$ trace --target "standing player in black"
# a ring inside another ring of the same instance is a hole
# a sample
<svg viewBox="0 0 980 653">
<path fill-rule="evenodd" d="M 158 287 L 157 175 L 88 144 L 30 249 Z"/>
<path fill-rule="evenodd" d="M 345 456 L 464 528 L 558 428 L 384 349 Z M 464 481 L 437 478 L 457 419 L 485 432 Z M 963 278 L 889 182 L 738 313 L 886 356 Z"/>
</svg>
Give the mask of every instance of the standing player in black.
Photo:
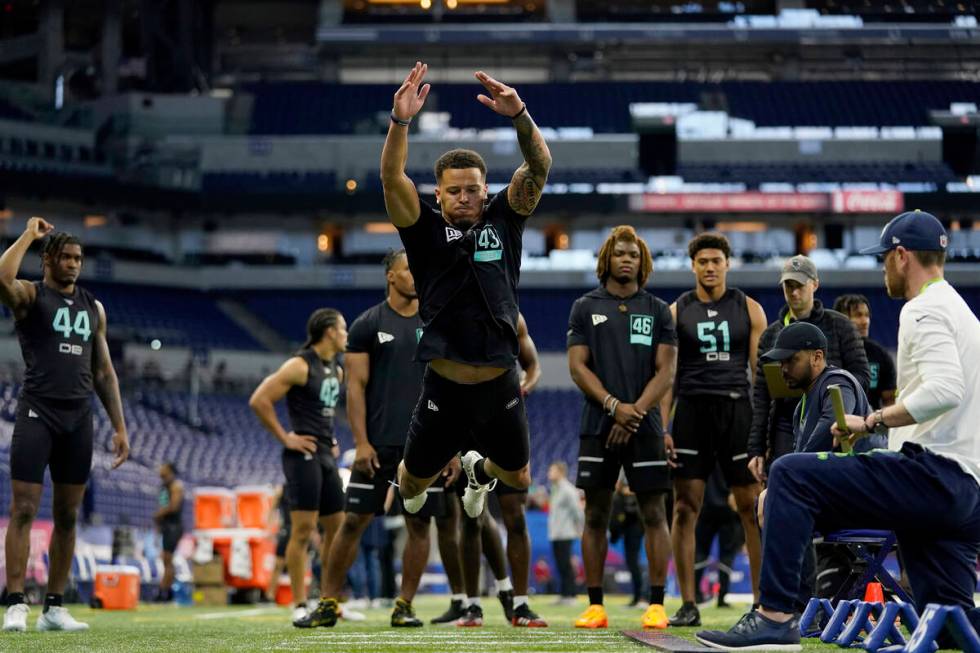
<svg viewBox="0 0 980 653">
<path fill-rule="evenodd" d="M 347 488 L 346 515 L 324 566 L 325 584 L 323 599 L 310 617 L 315 626 L 334 626 L 341 612 L 337 598 L 342 590 L 349 570 L 358 555 L 360 538 L 375 516 L 384 514 L 385 499 L 403 453 L 407 429 L 422 381 L 424 364 L 412 360 L 423 329 L 418 313 L 418 299 L 404 249 L 388 254 L 384 261 L 387 284 L 387 298 L 359 316 L 351 327 L 345 362 L 347 373 L 347 412 L 356 448 L 355 461 Z M 429 556 L 430 517 L 441 517 L 444 511 L 444 487 L 429 487 L 428 492 L 432 497 L 418 514 L 406 514 L 407 539 L 403 554 L 401 592 L 395 603 L 390 622 L 392 627 L 419 627 L 424 623 L 417 618 L 411 603 L 417 590 Z M 460 471 L 456 465 L 452 480 Z"/>
<path fill-rule="evenodd" d="M 313 312 L 307 322 L 307 339 L 301 349 L 275 372 L 264 379 L 251 396 L 249 404 L 261 422 L 283 445 L 282 459 L 289 505 L 291 529 L 286 551 L 286 563 L 294 598 L 293 624 L 298 627 L 312 627 L 305 605 L 305 576 L 308 546 L 318 520 L 322 528 L 321 559 L 326 565 L 332 541 L 343 518 L 344 493 L 335 457 L 334 416 L 344 372 L 335 359 L 345 350 L 348 335 L 344 317 L 336 309 L 322 308 Z M 276 415 L 275 404 L 285 397 L 291 430 L 287 432 Z M 321 573 L 321 594 L 326 588 L 326 575 Z"/>
<path fill-rule="evenodd" d="M 531 550 L 525 516 L 527 489 L 515 489 L 504 483 L 497 483 L 495 490 L 507 534 L 506 555 L 510 566 L 512 578 L 508 577 L 496 522 L 487 510 L 476 518 L 464 517 L 460 553 L 467 596 L 464 615 L 460 615 L 459 626 L 483 626 L 483 614 L 480 602 L 479 582 L 484 540 L 488 542 L 487 558 L 497 577 L 496 592 L 503 606 L 507 621 L 518 627 L 546 627 L 548 623 L 530 609 L 528 592 Z M 523 315 L 518 315 L 519 364 L 522 370 L 521 395 L 527 397 L 540 380 L 541 370 L 536 348 L 531 338 Z"/>
<path fill-rule="evenodd" d="M 649 606 L 642 618 L 643 628 L 667 628 L 668 621 L 663 605 L 670 542 L 665 513 L 665 496 L 670 487 L 668 458 L 674 449 L 661 418 L 659 403 L 673 384 L 677 353 L 676 335 L 669 305 L 642 289 L 652 270 L 652 259 L 647 245 L 630 226 L 616 226 L 599 251 L 597 273 L 601 286 L 578 299 L 571 309 L 568 333 L 568 356 L 571 378 L 586 396 L 582 416 L 577 486 L 585 490 L 586 510 L 582 545 L 590 607 L 574 622 L 577 628 L 607 628 L 608 620 L 603 604 L 602 579 L 608 544 L 607 536 L 614 489 L 621 469 L 625 469 L 627 480 L 638 500 L 645 531 L 650 585 Z"/>
<path fill-rule="evenodd" d="M 695 289 L 682 294 L 670 308 L 677 325 L 678 363 L 675 394 L 677 398 L 672 433 L 678 463 L 674 473 L 675 502 L 672 535 L 674 557 L 683 603 L 671 621 L 674 626 L 700 626 L 700 615 L 696 606 L 695 563 L 695 529 L 704 498 L 706 482 L 719 465 L 733 494 L 745 532 L 754 594 L 757 598 L 761 556 L 761 542 L 754 518 L 754 504 L 762 489 L 748 468 L 747 444 L 752 421 L 751 384 L 758 357 L 758 339 L 767 326 L 765 313 L 760 304 L 737 289 L 726 286 L 731 250 L 728 240 L 720 233 L 702 233 L 690 241 L 688 249 L 696 284 Z M 671 411 L 672 396 L 668 392 L 661 410 Z"/>
<path fill-rule="evenodd" d="M 897 381 L 896 364 L 890 353 L 880 344 L 869 337 L 871 318 L 870 301 L 862 294 L 846 294 L 836 298 L 833 309 L 848 317 L 855 326 L 862 339 L 868 360 L 870 379 L 867 395 L 872 408 L 877 409 L 884 408 L 895 403 Z"/>
<path fill-rule="evenodd" d="M 472 450 L 461 459 L 469 481 L 463 500 L 464 508 L 472 518 L 482 513 L 487 492 L 496 478 L 519 490 L 530 485 L 528 423 L 516 367 L 517 351 L 518 286 L 524 225 L 539 201 L 552 162 L 548 147 L 515 90 L 478 71 L 475 75 L 490 95 L 478 95 L 479 102 L 512 120 L 525 162 L 516 170 L 507 189 L 487 201 L 486 165 L 476 152 L 455 149 L 440 157 L 435 166 L 437 210 L 421 200 L 413 182 L 405 173 L 408 146 L 407 126 L 422 107 L 430 86 L 422 83 L 427 67 L 418 62 L 395 94 L 389 130 L 381 157 L 381 174 L 388 217 L 399 231 L 419 295 L 424 332 L 418 346 L 417 360 L 427 363 L 421 394 L 415 409 L 398 475 L 399 487 L 407 512 L 418 513 L 427 498 L 426 490 L 460 449 L 462 438 L 472 435 L 486 458 Z"/>
<path fill-rule="evenodd" d="M 108 351 L 105 307 L 90 293 L 76 284 L 84 257 L 79 239 L 65 233 L 52 234 L 53 226 L 41 218 L 30 218 L 23 234 L 0 256 L 0 301 L 11 310 L 26 367 L 11 444 L 10 459 L 12 501 L 11 516 L 6 535 L 7 608 L 3 630 L 24 632 L 29 611 L 24 595 L 24 579 L 28 559 L 31 527 L 41 501 L 45 467 L 49 467 L 53 484 L 53 528 L 49 550 L 49 578 L 43 613 L 36 622 L 37 630 L 85 631 L 89 626 L 75 621 L 61 604 L 74 553 L 76 517 L 90 473 L 93 449 L 92 391 L 96 392 L 112 423 L 113 469 L 125 462 L 130 451 L 118 382 Z M 42 252 L 43 280 L 31 282 L 16 278 L 24 256 L 33 243 L 49 235 Z"/>
<path fill-rule="evenodd" d="M 173 562 L 173 555 L 183 534 L 182 514 L 184 497 L 183 483 L 178 479 L 176 467 L 173 462 L 164 462 L 159 469 L 159 475 L 161 479 L 161 488 L 158 502 L 159 506 L 154 515 L 154 521 L 159 529 L 162 541 L 162 558 L 164 569 L 159 588 L 158 601 L 164 602 L 173 601 L 173 585 L 175 573 Z"/>
</svg>

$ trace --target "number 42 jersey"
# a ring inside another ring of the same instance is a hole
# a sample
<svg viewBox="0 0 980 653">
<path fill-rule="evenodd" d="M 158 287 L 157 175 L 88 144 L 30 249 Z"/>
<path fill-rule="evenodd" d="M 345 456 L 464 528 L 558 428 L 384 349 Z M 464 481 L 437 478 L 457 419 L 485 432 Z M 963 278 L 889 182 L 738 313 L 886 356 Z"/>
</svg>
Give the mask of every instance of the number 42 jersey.
<svg viewBox="0 0 980 653">
<path fill-rule="evenodd" d="M 93 363 L 95 337 L 99 327 L 99 314 L 94 296 L 86 290 L 76 285 L 73 294 L 65 295 L 47 286 L 41 281 L 35 281 L 36 299 L 24 317 L 16 322 L 15 326 L 26 367 L 22 392 L 27 396 L 63 400 L 89 399 L 93 390 Z"/>
</svg>

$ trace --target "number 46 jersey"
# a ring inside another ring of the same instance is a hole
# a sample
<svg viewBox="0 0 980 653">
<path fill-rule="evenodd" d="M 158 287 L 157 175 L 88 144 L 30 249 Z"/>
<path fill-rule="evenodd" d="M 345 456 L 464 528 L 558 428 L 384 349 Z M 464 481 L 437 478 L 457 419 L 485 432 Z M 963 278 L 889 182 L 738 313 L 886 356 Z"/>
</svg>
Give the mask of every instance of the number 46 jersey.
<svg viewBox="0 0 980 653">
<path fill-rule="evenodd" d="M 679 345 L 676 385 L 678 396 L 711 395 L 736 398 L 749 396 L 748 356 L 751 324 L 744 292 L 730 287 L 717 302 L 705 303 L 699 301 L 695 291 L 689 291 L 680 296 L 676 303 L 677 329 Z"/>
<path fill-rule="evenodd" d="M 64 295 L 46 285 L 41 281 L 35 281 L 36 299 L 25 317 L 16 322 L 15 328 L 19 339 L 26 368 L 22 392 L 30 397 L 67 400 L 88 399 L 93 391 L 92 363 L 95 339 L 99 324 L 99 315 L 95 298 L 91 293 L 76 285 L 73 294 Z"/>
<path fill-rule="evenodd" d="M 590 354 L 588 366 L 597 376 L 607 391 L 625 403 L 633 403 L 639 398 L 643 390 L 656 373 L 656 353 L 659 345 L 677 346 L 675 331 L 668 304 L 643 290 L 627 298 L 618 298 L 601 286 L 579 298 L 572 307 L 567 335 L 567 347 L 583 345 L 588 347 Z M 582 417 L 581 435 L 597 435 L 606 431 L 611 424 L 598 402 L 586 397 Z M 661 434 L 662 428 L 658 406 L 647 412 L 647 424 L 654 434 Z"/>
</svg>

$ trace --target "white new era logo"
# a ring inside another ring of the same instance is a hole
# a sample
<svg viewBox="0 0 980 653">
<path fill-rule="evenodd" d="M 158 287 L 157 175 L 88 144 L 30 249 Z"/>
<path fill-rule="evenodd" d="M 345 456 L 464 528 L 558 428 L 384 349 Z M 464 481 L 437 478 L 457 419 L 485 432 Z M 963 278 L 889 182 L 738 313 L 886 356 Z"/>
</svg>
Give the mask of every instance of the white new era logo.
<svg viewBox="0 0 980 653">
<path fill-rule="evenodd" d="M 428 409 L 433 411 L 438 413 L 439 409 L 438 407 L 432 400 L 428 400 L 428 404 L 427 405 Z"/>
<path fill-rule="evenodd" d="M 592 314 L 591 316 L 593 325 L 596 326 L 607 321 L 608 317 L 604 315 L 598 314 Z"/>
<path fill-rule="evenodd" d="M 28 414 L 29 417 L 33 418 L 37 418 L 39 417 L 38 415 L 33 409 L 29 409 Z"/>
<path fill-rule="evenodd" d="M 447 243 L 463 237 L 463 233 L 455 228 L 450 227 L 446 227 L 445 230 Z"/>
<path fill-rule="evenodd" d="M 710 319 L 710 317 L 714 317 L 718 315 L 718 313 L 716 310 L 708 309 L 707 311 L 707 315 Z"/>
<path fill-rule="evenodd" d="M 379 331 L 377 334 L 379 342 L 382 344 L 393 341 L 394 340 L 394 336 L 390 334 L 383 332 Z"/>
</svg>

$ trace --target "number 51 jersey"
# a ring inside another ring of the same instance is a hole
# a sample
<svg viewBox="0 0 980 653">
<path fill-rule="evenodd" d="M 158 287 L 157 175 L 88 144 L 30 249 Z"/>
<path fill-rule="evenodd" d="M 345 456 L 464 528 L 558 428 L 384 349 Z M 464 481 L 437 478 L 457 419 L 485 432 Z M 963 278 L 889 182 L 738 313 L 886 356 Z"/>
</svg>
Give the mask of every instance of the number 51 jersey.
<svg viewBox="0 0 980 653">
<path fill-rule="evenodd" d="M 744 292 L 730 287 L 718 301 L 709 303 L 699 301 L 695 291 L 689 291 L 680 296 L 676 303 L 677 329 L 679 345 L 676 385 L 678 396 L 707 395 L 723 396 L 735 399 L 747 397 L 749 392 L 748 352 L 751 333 L 751 324 Z"/>
<path fill-rule="evenodd" d="M 25 317 L 16 322 L 15 326 L 26 367 L 22 392 L 31 397 L 67 400 L 87 399 L 91 396 L 93 389 L 92 364 L 95 338 L 99 327 L 99 314 L 94 296 L 86 290 L 76 285 L 73 294 L 64 295 L 40 282 L 35 280 L 36 298 Z"/>
</svg>

